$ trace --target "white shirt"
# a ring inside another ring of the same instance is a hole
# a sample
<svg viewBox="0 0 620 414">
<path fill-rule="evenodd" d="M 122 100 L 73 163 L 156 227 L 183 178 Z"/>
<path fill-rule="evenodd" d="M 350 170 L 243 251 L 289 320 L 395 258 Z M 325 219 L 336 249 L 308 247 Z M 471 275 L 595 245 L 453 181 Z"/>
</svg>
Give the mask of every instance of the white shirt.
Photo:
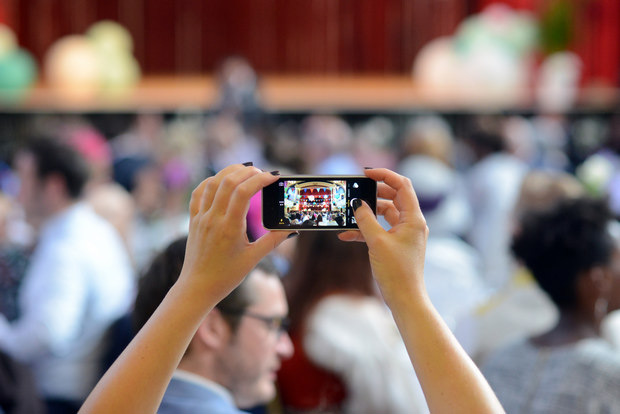
<svg viewBox="0 0 620 414">
<path fill-rule="evenodd" d="M 522 180 L 527 171 L 527 166 L 515 157 L 505 153 L 496 153 L 486 157 L 475 165 L 468 175 L 468 192 L 472 205 L 473 221 L 469 237 L 472 246 L 480 252 L 485 280 L 491 288 L 499 289 L 507 284 L 514 271 L 514 265 L 510 251 L 510 245 L 512 230 L 512 213 L 519 194 Z"/>
<path fill-rule="evenodd" d="M 42 230 L 40 239 L 23 282 L 19 297 L 21 318 L 10 325 L 0 314 L 0 348 L 15 358 L 31 364 L 40 390 L 44 396 L 74 400 L 82 400 L 87 396 L 101 374 L 102 354 L 105 350 L 104 334 L 113 321 L 128 311 L 134 297 L 134 278 L 129 258 L 120 237 L 112 227 L 84 203 L 78 203 L 48 221 Z"/>
</svg>

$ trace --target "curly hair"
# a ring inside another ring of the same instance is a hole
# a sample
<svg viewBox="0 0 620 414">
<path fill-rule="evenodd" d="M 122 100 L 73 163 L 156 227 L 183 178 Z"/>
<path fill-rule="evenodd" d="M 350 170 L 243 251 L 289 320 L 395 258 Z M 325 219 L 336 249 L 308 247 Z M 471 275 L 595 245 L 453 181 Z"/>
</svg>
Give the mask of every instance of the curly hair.
<svg viewBox="0 0 620 414">
<path fill-rule="evenodd" d="M 608 229 L 612 215 L 604 201 L 585 198 L 564 200 L 550 210 L 526 214 L 523 219 L 521 230 L 513 237 L 512 248 L 514 254 L 532 273 L 539 285 L 549 296 L 560 309 L 571 309 L 577 306 L 576 285 L 579 276 L 584 272 L 597 266 L 604 266 L 610 263 L 615 243 Z"/>
</svg>

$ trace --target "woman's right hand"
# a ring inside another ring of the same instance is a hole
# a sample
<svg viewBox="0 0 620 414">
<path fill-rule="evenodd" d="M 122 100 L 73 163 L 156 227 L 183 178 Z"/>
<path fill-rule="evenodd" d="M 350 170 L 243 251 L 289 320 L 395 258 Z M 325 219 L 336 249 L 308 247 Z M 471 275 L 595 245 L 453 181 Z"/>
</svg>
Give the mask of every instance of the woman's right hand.
<svg viewBox="0 0 620 414">
<path fill-rule="evenodd" d="M 227 167 L 214 176 L 205 180 L 194 190 L 190 203 L 190 225 L 185 258 L 179 282 L 188 283 L 195 292 L 213 299 L 215 304 L 229 294 L 261 259 L 282 242 L 291 233 L 271 231 L 252 243 L 248 239 L 246 229 L 246 218 L 251 197 L 263 188 L 277 180 L 277 175 L 262 171 L 252 166 L 235 164 Z"/>
<path fill-rule="evenodd" d="M 358 206 L 353 206 L 357 223 L 360 231 L 350 231 L 339 234 L 339 238 L 344 241 L 365 241 L 368 246 L 371 266 L 376 279 L 388 304 L 400 298 L 411 300 L 411 295 L 418 297 L 426 297 L 423 277 L 424 259 L 428 229 L 411 182 L 408 178 L 387 169 L 365 169 L 365 175 L 377 182 L 378 188 L 377 213 L 384 216 L 392 228 L 386 231 L 378 222 L 370 207 L 364 201 Z"/>
</svg>

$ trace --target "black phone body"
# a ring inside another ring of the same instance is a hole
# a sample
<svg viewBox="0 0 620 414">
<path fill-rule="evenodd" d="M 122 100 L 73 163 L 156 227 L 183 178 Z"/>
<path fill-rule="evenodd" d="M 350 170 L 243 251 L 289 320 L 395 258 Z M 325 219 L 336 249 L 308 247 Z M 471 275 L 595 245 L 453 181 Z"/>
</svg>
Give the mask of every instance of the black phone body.
<svg viewBox="0 0 620 414">
<path fill-rule="evenodd" d="M 271 230 L 353 230 L 358 229 L 350 202 L 356 198 L 366 201 L 376 215 L 377 186 L 375 181 L 365 176 L 308 176 L 298 175 L 296 176 L 282 176 L 275 182 L 262 190 L 262 221 L 265 228 Z"/>
</svg>

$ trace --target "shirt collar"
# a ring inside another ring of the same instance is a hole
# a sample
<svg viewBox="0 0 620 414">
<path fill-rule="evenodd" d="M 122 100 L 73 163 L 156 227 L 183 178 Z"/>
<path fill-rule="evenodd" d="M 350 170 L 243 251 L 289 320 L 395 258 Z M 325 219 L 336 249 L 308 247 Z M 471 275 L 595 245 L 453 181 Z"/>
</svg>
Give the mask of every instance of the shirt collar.
<svg viewBox="0 0 620 414">
<path fill-rule="evenodd" d="M 190 372 L 180 369 L 176 369 L 172 377 L 181 380 L 192 383 L 199 386 L 206 388 L 218 394 L 232 405 L 235 406 L 235 404 L 231 393 L 224 387 L 219 384 L 212 381 L 206 378 Z"/>
</svg>

